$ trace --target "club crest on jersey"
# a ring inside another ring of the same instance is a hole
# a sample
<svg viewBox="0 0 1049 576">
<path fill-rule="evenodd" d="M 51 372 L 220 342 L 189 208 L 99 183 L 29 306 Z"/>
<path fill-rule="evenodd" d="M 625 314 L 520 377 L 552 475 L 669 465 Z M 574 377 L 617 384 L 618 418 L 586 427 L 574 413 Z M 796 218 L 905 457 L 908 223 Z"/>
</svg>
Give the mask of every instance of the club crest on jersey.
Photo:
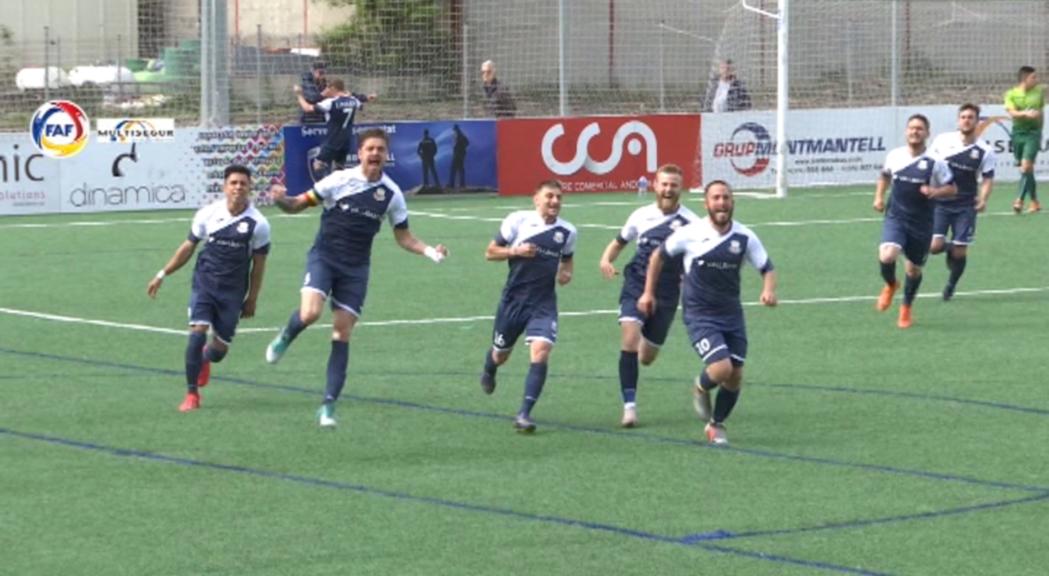
<svg viewBox="0 0 1049 576">
<path fill-rule="evenodd" d="M 672 230 L 676 230 L 682 226 L 682 222 L 679 220 L 675 219 L 671 221 L 669 226 Z"/>
<path fill-rule="evenodd" d="M 740 242 L 736 240 L 732 240 L 729 244 L 729 252 L 736 255 L 740 254 L 742 250 Z"/>
<path fill-rule="evenodd" d="M 242 221 L 238 224 L 237 229 L 236 229 L 238 233 L 243 234 L 248 232 L 249 226 L 247 222 Z"/>
<path fill-rule="evenodd" d="M 972 149 L 970 153 L 970 158 L 975 160 L 979 158 L 979 153 L 978 149 Z"/>
<path fill-rule="evenodd" d="M 925 170 L 927 167 L 927 161 L 923 159 L 919 161 L 918 166 L 919 170 Z"/>
<path fill-rule="evenodd" d="M 373 194 L 373 198 L 377 201 L 380 202 L 384 201 L 386 192 L 384 188 L 378 187 Z"/>
<path fill-rule="evenodd" d="M 554 242 L 559 243 L 559 244 L 564 242 L 564 234 L 560 231 L 555 231 L 553 238 Z"/>
</svg>

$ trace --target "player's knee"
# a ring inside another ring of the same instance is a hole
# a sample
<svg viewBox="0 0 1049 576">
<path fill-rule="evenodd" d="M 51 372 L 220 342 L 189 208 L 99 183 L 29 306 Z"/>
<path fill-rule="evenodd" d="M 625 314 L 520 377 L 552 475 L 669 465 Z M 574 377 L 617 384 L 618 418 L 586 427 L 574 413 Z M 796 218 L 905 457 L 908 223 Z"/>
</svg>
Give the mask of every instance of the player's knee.
<svg viewBox="0 0 1049 576">
<path fill-rule="evenodd" d="M 549 359 L 552 348 L 547 342 L 541 342 L 532 345 L 530 352 L 530 363 L 547 363 Z"/>
<path fill-rule="evenodd" d="M 709 365 L 706 368 L 707 375 L 712 380 L 720 384 L 724 384 L 728 382 L 731 377 L 733 372 L 733 368 L 730 360 L 726 358 Z"/>
<path fill-rule="evenodd" d="M 731 391 L 739 391 L 742 385 L 742 366 L 738 367 L 733 367 L 731 374 L 723 384 L 723 387 Z"/>
<path fill-rule="evenodd" d="M 321 307 L 306 306 L 299 309 L 299 313 L 300 319 L 304 324 L 309 325 L 315 323 L 320 318 L 321 312 Z"/>
<path fill-rule="evenodd" d="M 207 354 L 209 362 L 217 363 L 222 361 L 228 353 L 228 348 L 225 344 L 218 341 L 214 341 L 207 346 Z"/>
<path fill-rule="evenodd" d="M 954 259 L 964 258 L 967 256 L 967 246 L 953 246 L 951 249 L 951 254 Z"/>
<path fill-rule="evenodd" d="M 656 359 L 660 349 L 649 346 L 643 345 L 642 346 L 639 353 L 639 360 L 642 365 L 647 366 L 651 365 Z"/>
<path fill-rule="evenodd" d="M 944 251 L 945 247 L 945 242 L 941 239 L 934 239 L 930 246 L 930 254 L 939 254 Z"/>
</svg>

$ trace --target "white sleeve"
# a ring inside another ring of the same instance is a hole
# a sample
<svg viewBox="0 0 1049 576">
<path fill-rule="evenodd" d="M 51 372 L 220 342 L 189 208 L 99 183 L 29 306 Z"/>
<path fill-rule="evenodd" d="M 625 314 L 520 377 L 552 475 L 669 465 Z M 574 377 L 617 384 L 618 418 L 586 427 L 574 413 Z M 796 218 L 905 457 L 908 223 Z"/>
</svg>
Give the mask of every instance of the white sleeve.
<svg viewBox="0 0 1049 576">
<path fill-rule="evenodd" d="M 326 112 L 330 112 L 334 98 L 328 98 L 318 102 L 314 105 L 315 109 L 320 110 Z"/>
<path fill-rule="evenodd" d="M 198 241 L 205 239 L 207 236 L 207 231 L 206 222 L 210 207 L 206 206 L 197 211 L 195 214 L 191 224 L 190 237 L 194 238 Z"/>
<path fill-rule="evenodd" d="M 339 186 L 344 184 L 343 179 L 337 170 L 314 184 L 313 190 L 322 201 L 331 201 L 335 193 Z"/>
<path fill-rule="evenodd" d="M 938 135 L 932 142 L 928 149 L 928 155 L 936 159 L 941 160 L 945 159 L 941 151 L 942 145 L 941 147 L 943 135 Z"/>
<path fill-rule="evenodd" d="M 504 219 L 500 226 L 499 232 L 496 239 L 497 241 L 501 240 L 504 242 L 504 246 L 512 245 L 516 237 L 521 219 L 517 213 L 513 213 L 504 218 Z"/>
<path fill-rule="evenodd" d="M 566 240 L 564 249 L 562 252 L 562 259 L 571 258 L 574 254 L 577 238 L 577 229 L 571 229 Z"/>
<path fill-rule="evenodd" d="M 993 178 L 996 167 L 996 157 L 994 151 L 990 149 L 988 149 L 981 163 L 980 170 L 981 175 L 986 178 Z"/>
<path fill-rule="evenodd" d="M 689 226 L 685 226 L 673 232 L 664 242 L 662 246 L 664 253 L 671 256 L 675 256 L 684 253 L 689 240 L 687 231 Z"/>
<path fill-rule="evenodd" d="M 931 182 L 934 186 L 943 186 L 952 183 L 954 179 L 949 167 L 946 162 L 934 158 L 934 164 Z"/>
<path fill-rule="evenodd" d="M 756 269 L 760 271 L 764 271 L 769 261 L 769 257 L 760 239 L 754 233 L 748 233 L 748 239 L 747 250 L 745 256 L 749 263 Z"/>
<path fill-rule="evenodd" d="M 892 151 L 888 154 L 887 154 L 880 173 L 885 176 L 891 178 L 892 176 L 892 171 L 891 167 L 892 161 Z"/>
<path fill-rule="evenodd" d="M 255 251 L 262 249 L 270 244 L 270 227 L 268 221 L 263 220 L 259 222 L 255 228 L 252 240 L 252 249 Z"/>
<path fill-rule="evenodd" d="M 407 222 L 408 218 L 408 212 L 405 199 L 402 193 L 398 192 L 393 192 L 393 197 L 387 207 L 386 216 L 391 226 L 398 227 Z"/>
<path fill-rule="evenodd" d="M 624 243 L 628 243 L 637 239 L 639 232 L 637 222 L 639 219 L 638 211 L 634 211 L 630 216 L 618 234 L 618 239 Z"/>
</svg>

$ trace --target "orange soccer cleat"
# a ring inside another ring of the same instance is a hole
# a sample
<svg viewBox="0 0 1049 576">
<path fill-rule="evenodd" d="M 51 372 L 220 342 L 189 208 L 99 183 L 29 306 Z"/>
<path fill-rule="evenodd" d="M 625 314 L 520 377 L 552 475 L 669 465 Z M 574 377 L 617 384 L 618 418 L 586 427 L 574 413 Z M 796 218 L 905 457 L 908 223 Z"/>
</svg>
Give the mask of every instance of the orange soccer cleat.
<svg viewBox="0 0 1049 576">
<path fill-rule="evenodd" d="M 187 412 L 199 409 L 200 407 L 200 397 L 198 393 L 188 393 L 179 407 L 179 412 Z"/>
<path fill-rule="evenodd" d="M 204 348 L 201 367 L 197 381 L 197 387 L 205 387 L 209 383 L 210 377 L 211 362 L 208 360 L 207 353 L 207 347 L 205 346 Z"/>
<path fill-rule="evenodd" d="M 1035 213 L 1040 212 L 1041 208 L 1039 201 L 1033 199 L 1027 211 L 1027 213 L 1031 214 Z"/>
<path fill-rule="evenodd" d="M 883 312 L 889 308 L 892 302 L 893 297 L 899 286 L 899 282 L 895 282 L 891 284 L 886 284 L 879 295 L 876 304 L 876 309 Z"/>
<path fill-rule="evenodd" d="M 912 323 L 911 305 L 901 305 L 900 310 L 899 316 L 897 324 L 899 328 L 904 329 L 911 327 Z"/>
</svg>

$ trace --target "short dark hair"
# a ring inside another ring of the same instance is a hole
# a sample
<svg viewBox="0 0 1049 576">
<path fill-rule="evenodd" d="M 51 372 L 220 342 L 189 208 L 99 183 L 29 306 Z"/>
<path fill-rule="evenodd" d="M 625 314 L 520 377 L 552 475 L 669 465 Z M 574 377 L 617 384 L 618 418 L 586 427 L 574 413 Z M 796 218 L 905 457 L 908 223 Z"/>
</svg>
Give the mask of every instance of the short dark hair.
<svg viewBox="0 0 1049 576">
<path fill-rule="evenodd" d="M 927 131 L 930 127 L 930 123 L 928 119 L 924 114 L 917 113 L 910 116 L 907 120 L 908 125 L 912 120 L 920 120 L 924 125 Z"/>
<path fill-rule="evenodd" d="M 364 130 L 357 134 L 358 147 L 362 147 L 365 141 L 372 138 L 378 138 L 383 140 L 387 147 L 389 147 L 389 137 L 386 131 L 381 128 L 371 128 Z"/>
<path fill-rule="evenodd" d="M 725 186 L 731 195 L 732 189 L 730 185 L 724 180 L 717 179 L 707 183 L 704 188 L 704 195 L 706 195 L 713 186 L 720 185 Z"/>
<path fill-rule="evenodd" d="M 327 66 L 326 62 L 322 60 L 317 60 L 312 63 L 311 68 L 314 70 L 326 70 Z"/>
<path fill-rule="evenodd" d="M 959 115 L 966 110 L 970 110 L 974 112 L 977 117 L 979 117 L 981 110 L 979 106 L 970 102 L 967 102 L 960 106 L 958 111 Z"/>
<path fill-rule="evenodd" d="M 553 179 L 549 179 L 540 182 L 535 190 L 533 194 L 544 188 L 553 188 L 563 192 L 563 187 L 560 181 Z"/>
<path fill-rule="evenodd" d="M 1018 75 L 1018 81 L 1021 82 L 1025 80 L 1028 76 L 1036 71 L 1033 67 L 1025 65 L 1019 68 Z"/>
<path fill-rule="evenodd" d="M 242 174 L 246 176 L 250 181 L 252 177 L 251 172 L 249 168 L 243 165 L 233 164 L 226 167 L 224 171 L 224 176 L 223 180 L 226 181 L 233 174 Z"/>
<path fill-rule="evenodd" d="M 327 86 L 335 90 L 340 91 L 345 91 L 345 84 L 342 79 L 334 78 L 336 79 L 329 78 L 327 82 Z"/>
</svg>

